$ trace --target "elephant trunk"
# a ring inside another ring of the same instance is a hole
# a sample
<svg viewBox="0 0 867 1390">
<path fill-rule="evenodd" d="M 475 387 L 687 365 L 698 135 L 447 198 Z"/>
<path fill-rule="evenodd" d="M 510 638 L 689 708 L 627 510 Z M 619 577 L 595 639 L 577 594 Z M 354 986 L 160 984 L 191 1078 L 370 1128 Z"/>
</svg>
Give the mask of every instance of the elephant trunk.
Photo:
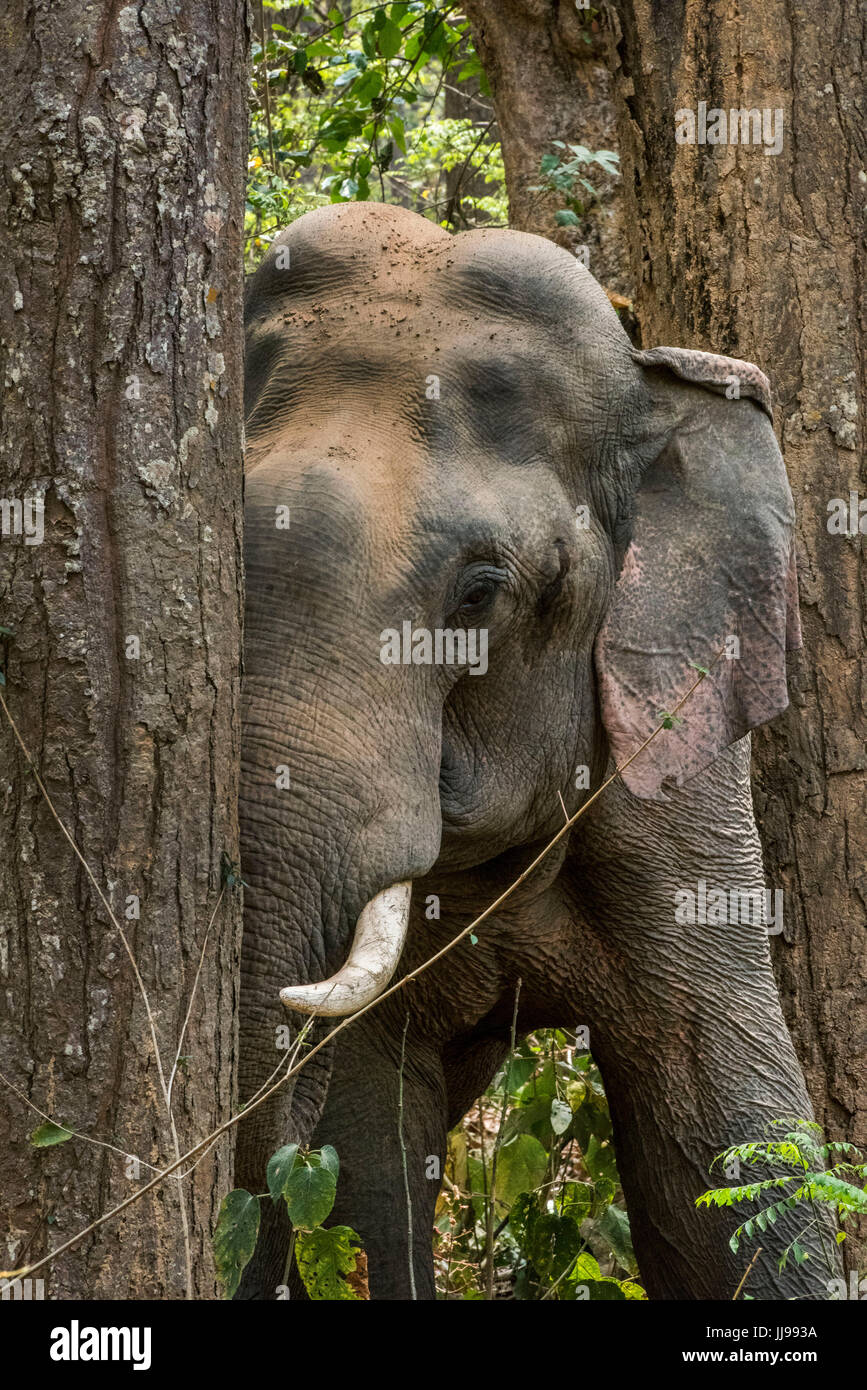
<svg viewBox="0 0 867 1390">
<path fill-rule="evenodd" d="M 289 1008 L 303 1013 L 337 1017 L 354 1013 L 368 1005 L 386 988 L 398 964 L 407 931 L 412 884 L 406 880 L 382 890 L 367 904 L 358 918 L 353 941 L 345 964 L 329 979 L 312 984 L 283 988 L 280 992 L 281 1001 Z"/>
</svg>

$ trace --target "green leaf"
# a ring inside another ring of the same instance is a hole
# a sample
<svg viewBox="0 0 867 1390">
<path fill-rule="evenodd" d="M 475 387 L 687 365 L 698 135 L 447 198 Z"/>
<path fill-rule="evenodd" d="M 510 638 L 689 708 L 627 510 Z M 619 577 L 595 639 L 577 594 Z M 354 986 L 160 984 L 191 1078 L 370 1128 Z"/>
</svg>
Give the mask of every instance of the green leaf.
<svg viewBox="0 0 867 1390">
<path fill-rule="evenodd" d="M 626 1300 L 635 1301 L 646 1301 L 647 1296 L 643 1288 L 631 1280 L 621 1281 L 620 1286 Z"/>
<path fill-rule="evenodd" d="M 323 141 L 334 142 L 338 145 L 343 144 L 350 138 L 361 133 L 362 125 L 360 118 L 354 115 L 338 114 L 331 120 L 327 120 L 320 130 L 320 135 Z"/>
<path fill-rule="evenodd" d="M 616 1191 L 616 1184 L 611 1178 L 599 1177 L 594 1180 L 594 1195 L 593 1216 L 600 1216 L 613 1201 Z"/>
<path fill-rule="evenodd" d="M 529 1232 L 537 1209 L 534 1194 L 530 1193 L 523 1193 L 518 1196 L 511 1209 L 508 1220 L 510 1231 L 515 1241 L 521 1250 L 525 1251 Z"/>
<path fill-rule="evenodd" d="M 594 152 L 594 161 L 598 164 L 608 173 L 615 176 L 619 175 L 620 169 L 619 155 L 616 152 L 601 150 Z"/>
<path fill-rule="evenodd" d="M 400 117 L 396 116 L 392 116 L 389 120 L 389 128 L 396 144 L 403 154 L 407 155 L 407 149 L 404 123 Z"/>
<path fill-rule="evenodd" d="M 660 720 L 661 727 L 667 730 L 671 730 L 683 722 L 680 718 L 665 710 L 659 710 L 656 717 Z"/>
<path fill-rule="evenodd" d="M 470 78 L 479 76 L 482 70 L 480 61 L 477 56 L 473 56 L 460 70 L 457 75 L 457 82 L 463 82 Z"/>
<path fill-rule="evenodd" d="M 384 84 L 382 75 L 376 68 L 370 68 L 358 80 L 352 90 L 352 95 L 360 105 L 367 105 L 382 92 Z"/>
<path fill-rule="evenodd" d="M 584 1150 L 584 1156 L 585 1164 L 591 1176 L 597 1184 L 604 1180 L 614 1186 L 618 1178 L 613 1146 L 610 1140 L 600 1140 L 597 1134 L 592 1134 Z"/>
<path fill-rule="evenodd" d="M 579 219 L 573 211 L 566 209 L 560 209 L 555 216 L 555 221 L 557 225 L 564 226 L 574 226 L 579 225 Z"/>
<path fill-rule="evenodd" d="M 318 1228 L 308 1232 L 301 1232 L 296 1236 L 295 1253 L 300 1275 L 310 1298 L 315 1301 L 359 1301 L 359 1296 L 347 1282 L 345 1276 L 355 1272 L 359 1251 L 359 1236 L 350 1228 L 343 1225 L 326 1229 Z"/>
<path fill-rule="evenodd" d="M 299 73 L 303 73 L 307 66 L 307 53 L 305 48 L 297 48 L 292 55 L 292 60 L 295 71 Z"/>
<path fill-rule="evenodd" d="M 445 45 L 446 38 L 444 25 L 440 14 L 436 10 L 425 13 L 423 27 L 424 32 L 423 46 L 428 55 L 435 55 L 441 52 Z"/>
<path fill-rule="evenodd" d="M 380 53 L 387 60 L 394 59 L 400 50 L 403 38 L 403 34 L 397 23 L 393 19 L 388 19 L 378 30 L 377 40 Z"/>
<path fill-rule="evenodd" d="M 510 1059 L 504 1083 L 504 1089 L 510 1093 L 517 1091 L 529 1080 L 535 1070 L 538 1063 L 538 1057 L 534 1054 L 528 1055 L 515 1055 Z"/>
<path fill-rule="evenodd" d="M 638 1273 L 637 1264 L 632 1246 L 629 1219 L 625 1210 L 611 1203 L 606 1207 L 598 1223 L 598 1231 L 604 1236 L 620 1266 L 630 1274 Z"/>
<path fill-rule="evenodd" d="M 597 1281 L 589 1281 L 583 1280 L 578 1282 L 587 1285 L 589 1296 L 589 1301 L 625 1301 L 626 1296 L 620 1283 L 616 1279 L 604 1278 Z"/>
<path fill-rule="evenodd" d="M 364 27 L 361 32 L 361 39 L 362 47 L 366 56 L 371 59 L 376 57 L 376 29 L 373 22 L 369 21 Z"/>
<path fill-rule="evenodd" d="M 514 1106 L 509 1112 L 504 1129 L 504 1142 L 509 1143 L 517 1133 L 527 1133 L 533 1135 L 547 1150 L 550 1146 L 552 1135 L 550 1120 L 551 1100 L 543 1096 L 534 1099 L 532 1089 L 535 1082 L 528 1085 L 526 1096 L 522 1091 L 520 1103 Z"/>
<path fill-rule="evenodd" d="M 335 1174 L 325 1167 L 312 1167 L 306 1164 L 296 1167 L 289 1176 L 284 1188 L 284 1194 L 290 1219 L 296 1228 L 308 1230 L 320 1225 L 327 1218 L 334 1204 L 337 1182 Z"/>
<path fill-rule="evenodd" d="M 572 1122 L 572 1111 L 570 1105 L 556 1098 L 551 1102 L 550 1121 L 551 1127 L 555 1135 L 562 1135 Z"/>
<path fill-rule="evenodd" d="M 483 1220 L 485 1209 L 485 1193 L 490 1190 L 490 1185 L 485 1168 L 481 1161 L 472 1154 L 467 1155 L 467 1167 L 468 1183 L 473 1211 L 477 1220 Z"/>
<path fill-rule="evenodd" d="M 509 1208 L 521 1193 L 534 1191 L 544 1180 L 547 1167 L 547 1152 L 539 1141 L 530 1134 L 519 1134 L 515 1139 L 501 1148 L 498 1155 L 494 1197 Z"/>
<path fill-rule="evenodd" d="M 295 1143 L 281 1147 L 271 1158 L 267 1164 L 266 1177 L 268 1189 L 274 1202 L 278 1201 L 284 1194 L 285 1185 L 296 1164 L 299 1146 Z"/>
<path fill-rule="evenodd" d="M 259 1199 L 243 1189 L 237 1189 L 228 1193 L 222 1202 L 213 1240 L 214 1257 L 218 1277 L 227 1299 L 231 1299 L 237 1290 L 243 1269 L 252 1257 L 258 1236 L 260 1219 Z"/>
<path fill-rule="evenodd" d="M 339 1176 L 339 1158 L 336 1149 L 331 1145 L 324 1145 L 318 1154 L 310 1154 L 311 1159 L 318 1157 L 320 1166 L 333 1174 L 336 1183 Z"/>
<path fill-rule="evenodd" d="M 597 1280 L 601 1278 L 601 1271 L 597 1260 L 587 1252 L 579 1256 L 576 1262 L 572 1277 L 577 1281 L 584 1282 L 588 1280 Z"/>
<path fill-rule="evenodd" d="M 32 1132 L 30 1136 L 30 1142 L 33 1147 L 40 1148 L 55 1146 L 65 1142 L 73 1136 L 71 1131 L 52 1122 L 45 1122 Z"/>
<path fill-rule="evenodd" d="M 544 1064 L 533 1082 L 532 1092 L 533 1098 L 546 1098 L 549 1102 L 548 1117 L 550 1121 L 550 1103 L 557 1095 L 557 1076 L 552 1063 L 549 1059 Z"/>
<path fill-rule="evenodd" d="M 526 1252 L 534 1268 L 541 1277 L 552 1282 L 564 1275 L 575 1259 L 583 1243 L 577 1224 L 571 1217 L 561 1217 L 547 1213 L 537 1213 L 530 1227 Z"/>
<path fill-rule="evenodd" d="M 580 1224 L 590 1213 L 593 1203 L 594 1195 L 592 1185 L 582 1182 L 569 1182 L 564 1186 L 561 1202 L 561 1214 L 567 1214 Z"/>
</svg>

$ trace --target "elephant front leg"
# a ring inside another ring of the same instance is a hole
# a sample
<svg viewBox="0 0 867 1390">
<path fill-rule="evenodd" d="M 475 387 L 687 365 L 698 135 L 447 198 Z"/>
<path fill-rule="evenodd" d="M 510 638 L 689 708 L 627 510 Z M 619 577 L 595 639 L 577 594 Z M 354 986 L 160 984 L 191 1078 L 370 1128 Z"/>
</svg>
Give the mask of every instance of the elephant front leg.
<svg viewBox="0 0 867 1390">
<path fill-rule="evenodd" d="M 337 1199 L 327 1225 L 347 1225 L 355 1230 L 367 1255 L 370 1295 L 373 1300 L 435 1299 L 432 1229 L 447 1141 L 445 1087 L 439 1055 L 409 1024 L 402 1074 L 404 1099 L 400 1105 L 401 1045 L 405 1011 L 398 995 L 392 1017 L 363 1019 L 344 1032 L 338 1041 L 328 1098 L 313 1141 L 314 1147 L 330 1144 L 336 1148 L 340 1162 Z"/>
<path fill-rule="evenodd" d="M 709 1172 L 712 1160 L 730 1146 L 768 1136 L 772 1121 L 792 1117 L 812 1118 L 811 1106 L 780 1008 L 770 962 L 767 926 L 738 920 L 729 890 L 763 890 L 762 866 L 750 800 L 748 743 L 744 740 L 665 803 L 641 802 L 615 783 L 588 817 L 575 847 L 570 887 L 575 917 L 587 923 L 581 930 L 582 976 L 587 992 L 592 1051 L 603 1073 L 612 1114 L 616 1152 L 642 1276 L 651 1298 L 731 1300 L 759 1244 L 764 1248 L 749 1276 L 747 1291 L 756 1298 L 828 1298 L 828 1280 L 840 1271 L 832 1223 L 804 1204 L 785 1212 L 773 1225 L 735 1253 L 728 1244 L 733 1230 L 759 1208 L 746 1202 L 721 1211 L 696 1208 L 695 1199 L 709 1187 L 745 1184 L 771 1174 L 742 1162 L 740 1176 Z M 786 1245 L 798 1236 L 810 1259 L 800 1266 L 790 1257 L 783 1272 L 777 1264 Z M 728 911 L 707 912 L 711 889 L 726 890 Z"/>
</svg>

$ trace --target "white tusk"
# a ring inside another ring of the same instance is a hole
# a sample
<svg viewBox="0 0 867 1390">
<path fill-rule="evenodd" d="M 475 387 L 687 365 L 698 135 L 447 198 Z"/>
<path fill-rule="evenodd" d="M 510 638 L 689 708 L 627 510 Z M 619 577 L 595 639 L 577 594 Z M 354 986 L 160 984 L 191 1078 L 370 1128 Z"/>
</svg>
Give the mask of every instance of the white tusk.
<svg viewBox="0 0 867 1390">
<path fill-rule="evenodd" d="M 279 997 L 287 1007 L 303 1013 L 338 1017 L 355 1013 L 373 1000 L 385 989 L 397 967 L 407 932 L 412 885 L 411 881 L 404 881 L 384 889 L 368 902 L 358 918 L 353 942 L 345 964 L 330 979 L 310 985 L 283 988 Z"/>
</svg>

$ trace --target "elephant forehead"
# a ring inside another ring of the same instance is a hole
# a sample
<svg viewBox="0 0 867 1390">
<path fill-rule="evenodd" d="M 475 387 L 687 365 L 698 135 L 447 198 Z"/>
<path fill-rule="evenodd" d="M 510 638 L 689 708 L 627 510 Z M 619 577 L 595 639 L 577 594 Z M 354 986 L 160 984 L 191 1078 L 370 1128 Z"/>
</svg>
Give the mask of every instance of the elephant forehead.
<svg viewBox="0 0 867 1390">
<path fill-rule="evenodd" d="M 324 209 L 300 219 L 280 237 L 251 281 L 246 310 L 248 401 L 255 408 L 265 381 L 278 372 L 288 389 L 329 381 L 336 387 L 415 386 L 429 398 L 436 388 L 435 378 L 450 375 L 452 388 L 489 389 L 489 394 L 516 396 L 544 374 L 554 388 L 559 383 L 581 386 L 581 375 L 612 379 L 629 369 L 629 343 L 602 289 L 572 256 L 542 238 L 505 230 L 478 231 L 452 237 L 406 210 L 361 205 L 338 212 Z"/>
<path fill-rule="evenodd" d="M 314 301 L 334 305 L 342 298 L 370 307 L 379 296 L 421 304 L 469 305 L 473 310 L 537 321 L 551 330 L 571 321 L 592 321 L 594 334 L 615 338 L 623 332 L 602 288 L 575 258 L 546 239 L 509 229 L 481 229 L 452 236 L 419 215 L 392 206 L 377 204 L 346 204 L 317 210 L 297 220 L 277 237 L 249 284 L 246 309 L 247 325 L 268 316 L 275 308 Z"/>
<path fill-rule="evenodd" d="M 535 325 L 522 324 L 517 330 L 490 318 L 481 324 L 456 313 L 451 320 L 425 313 L 381 318 L 374 332 L 332 320 L 309 333 L 288 322 L 262 346 L 262 356 L 248 352 L 247 391 L 247 436 L 253 461 L 276 432 L 302 446 L 326 433 L 333 444 L 379 443 L 379 453 L 403 453 L 406 445 L 425 447 L 432 455 L 454 461 L 475 450 L 487 451 L 504 462 L 554 456 L 590 434 L 606 438 L 619 403 L 615 372 L 605 348 L 594 344 L 554 350 L 549 337 Z"/>
</svg>

